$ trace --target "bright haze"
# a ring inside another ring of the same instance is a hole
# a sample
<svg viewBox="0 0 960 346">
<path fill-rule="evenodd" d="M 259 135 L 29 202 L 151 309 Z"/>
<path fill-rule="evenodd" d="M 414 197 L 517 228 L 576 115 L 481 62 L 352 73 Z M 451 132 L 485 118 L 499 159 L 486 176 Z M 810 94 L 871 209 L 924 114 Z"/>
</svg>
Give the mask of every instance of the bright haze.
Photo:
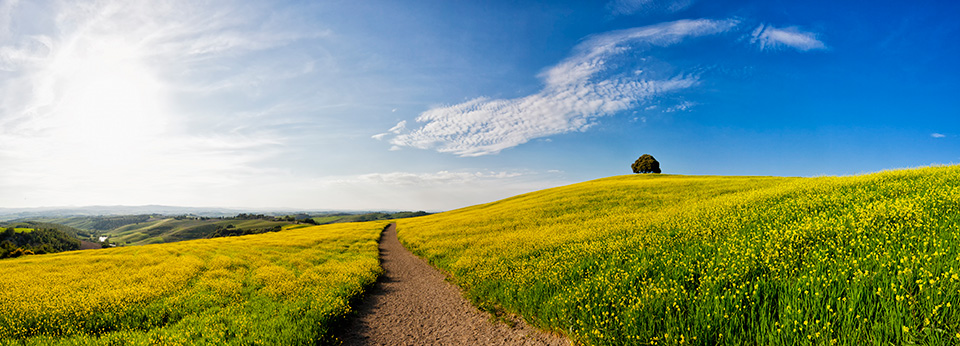
<svg viewBox="0 0 960 346">
<path fill-rule="evenodd" d="M 737 2 L 628 0 L 567 2 L 487 1 L 86 1 L 0 0 L 0 207 L 111 205 L 161 205 L 263 208 L 446 210 L 588 179 L 630 173 L 630 163 L 645 152 L 657 157 L 665 174 L 818 176 L 842 175 L 960 161 L 960 27 L 958 2 L 741 1 Z"/>
</svg>

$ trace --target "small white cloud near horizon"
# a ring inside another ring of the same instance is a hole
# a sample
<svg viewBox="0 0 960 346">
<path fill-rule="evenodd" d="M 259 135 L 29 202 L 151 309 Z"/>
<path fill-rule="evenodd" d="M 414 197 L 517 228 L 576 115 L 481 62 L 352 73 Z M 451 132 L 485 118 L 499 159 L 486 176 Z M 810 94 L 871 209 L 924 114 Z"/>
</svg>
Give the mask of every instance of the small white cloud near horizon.
<svg viewBox="0 0 960 346">
<path fill-rule="evenodd" d="M 764 24 L 760 24 L 751 34 L 750 42 L 757 45 L 762 50 L 773 50 L 788 47 L 801 51 L 820 50 L 827 49 L 826 45 L 816 38 L 818 34 L 807 31 L 802 31 L 795 26 L 783 28 L 778 28 Z"/>
<path fill-rule="evenodd" d="M 946 135 L 939 133 L 932 133 L 930 136 L 933 138 L 945 138 L 946 136 Z"/>
<path fill-rule="evenodd" d="M 433 108 L 421 113 L 415 120 L 423 126 L 407 131 L 406 121 L 402 121 L 382 135 L 374 135 L 379 139 L 386 138 L 390 132 L 397 135 L 388 141 L 395 146 L 434 150 L 466 157 L 496 154 L 503 150 L 523 144 L 533 139 L 564 133 L 586 130 L 595 124 L 595 119 L 638 106 L 656 96 L 693 87 L 698 83 L 698 77 L 690 74 L 657 75 L 653 73 L 634 74 L 635 68 L 628 68 L 626 72 L 613 68 L 619 64 L 637 64 L 636 59 L 623 56 L 657 47 L 674 45 L 688 38 L 718 34 L 731 30 L 739 23 L 734 20 L 701 20 L 682 20 L 611 32 L 590 36 L 574 48 L 574 54 L 539 74 L 545 85 L 537 94 L 511 99 L 495 99 L 480 97 L 458 104 Z"/>
</svg>

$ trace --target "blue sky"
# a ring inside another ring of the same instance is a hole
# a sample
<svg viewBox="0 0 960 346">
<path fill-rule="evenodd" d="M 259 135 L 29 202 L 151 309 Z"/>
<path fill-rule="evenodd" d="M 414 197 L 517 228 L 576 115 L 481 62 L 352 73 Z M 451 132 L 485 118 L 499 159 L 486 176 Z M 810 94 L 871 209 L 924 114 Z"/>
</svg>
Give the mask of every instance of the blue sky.
<svg viewBox="0 0 960 346">
<path fill-rule="evenodd" d="M 628 0 L 570 2 L 334 1 L 54 1 L 0 0 L 0 207 L 162 204 L 259 208 L 447 210 L 559 185 L 626 173 L 639 154 L 654 154 L 667 174 L 816 176 L 853 174 L 960 161 L 960 66 L 957 62 L 960 6 L 954 2 L 733 1 L 729 2 Z"/>
</svg>

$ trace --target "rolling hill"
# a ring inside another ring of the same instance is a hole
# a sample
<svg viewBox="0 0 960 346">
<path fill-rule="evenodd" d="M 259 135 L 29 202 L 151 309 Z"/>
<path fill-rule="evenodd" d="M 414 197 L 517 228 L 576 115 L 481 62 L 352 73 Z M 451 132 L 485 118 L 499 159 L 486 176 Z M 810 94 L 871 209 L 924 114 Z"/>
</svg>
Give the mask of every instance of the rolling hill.
<svg viewBox="0 0 960 346">
<path fill-rule="evenodd" d="M 181 241 L 211 237 L 218 228 L 225 228 L 229 227 L 246 230 L 258 230 L 263 231 L 274 230 L 293 222 L 258 219 L 245 220 L 231 219 L 215 219 L 181 218 L 155 216 L 143 222 L 125 225 L 105 232 L 102 235 L 110 237 L 110 241 L 125 245 L 138 245 Z"/>
<path fill-rule="evenodd" d="M 292 224 L 294 219 L 299 220 L 310 218 L 315 224 L 378 221 L 429 215 L 425 211 L 416 212 L 377 212 L 355 213 L 322 212 L 315 214 L 302 214 L 273 216 L 269 215 L 240 213 L 230 217 L 205 217 L 193 215 L 181 215 L 175 216 L 159 214 L 72 216 L 21 219 L 7 222 L 12 225 L 19 224 L 25 227 L 59 228 L 80 239 L 98 242 L 100 237 L 107 237 L 109 242 L 119 245 L 139 245 L 172 242 L 213 237 L 223 234 L 248 234 L 275 231 L 284 226 Z"/>
<path fill-rule="evenodd" d="M 884 172 L 860 176 L 804 178 L 641 175 L 613 177 L 525 194 L 504 200 L 423 217 L 398 221 L 399 238 L 408 248 L 448 272 L 477 304 L 495 312 L 501 309 L 524 316 L 531 323 L 560 332 L 588 345 L 663 344 L 795 345 L 800 344 L 960 344 L 960 201 L 960 165 Z"/>
<path fill-rule="evenodd" d="M 120 245 L 140 245 L 172 242 L 213 237 L 218 228 L 228 228 L 254 233 L 278 230 L 283 226 L 294 223 L 289 221 L 281 221 L 271 217 L 247 219 L 229 218 L 212 218 L 192 216 L 171 216 L 156 214 L 143 214 L 141 215 L 78 216 L 30 219 L 35 221 L 17 221 L 21 224 L 37 224 L 51 226 L 57 226 L 71 230 L 82 240 L 100 241 L 100 237 L 108 238 L 108 242 Z"/>
<path fill-rule="evenodd" d="M 477 305 L 496 314 L 515 313 L 537 326 L 561 333 L 584 345 L 683 344 L 712 345 L 859 345 L 906 344 L 939 345 L 960 343 L 960 199 L 960 165 L 883 172 L 861 176 L 808 178 L 639 175 L 612 177 L 525 194 L 494 202 L 432 215 L 396 220 L 399 238 L 406 247 L 447 272 Z M 371 283 L 377 275 L 375 239 L 387 221 L 306 227 L 293 226 L 277 233 L 6 259 L 0 270 L 0 344 L 90 343 L 123 340 L 243 344 L 262 341 L 291 342 L 329 338 L 330 323 L 350 311 L 345 304 Z M 180 229 L 174 219 L 127 225 L 129 237 L 152 229 L 164 232 Z M 289 334 L 277 326 L 295 325 Z"/>
</svg>

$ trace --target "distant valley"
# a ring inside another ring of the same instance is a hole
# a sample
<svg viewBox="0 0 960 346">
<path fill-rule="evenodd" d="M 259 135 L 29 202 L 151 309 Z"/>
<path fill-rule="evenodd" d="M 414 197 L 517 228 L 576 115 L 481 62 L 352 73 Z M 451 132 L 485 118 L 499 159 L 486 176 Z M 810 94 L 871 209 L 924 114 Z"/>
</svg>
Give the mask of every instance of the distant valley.
<svg viewBox="0 0 960 346">
<path fill-rule="evenodd" d="M 85 248 L 139 245 L 174 242 L 186 240 L 265 233 L 304 226 L 348 222 L 375 221 L 426 215 L 425 211 L 411 212 L 306 212 L 286 213 L 278 212 L 257 214 L 241 212 L 228 216 L 222 215 L 230 209 L 205 209 L 170 207 L 146 206 L 142 207 L 88 207 L 72 209 L 14 210 L 12 214 L 6 214 L 6 221 L 0 222 L 0 228 L 11 228 L 20 232 L 38 230 L 51 230 L 82 242 Z M 187 211 L 191 213 L 174 215 L 159 213 L 122 215 L 118 213 L 143 210 Z M 44 244 L 35 242 L 30 245 L 24 243 L 24 249 L 33 248 L 39 249 Z M 12 215 L 21 216 L 17 218 L 8 218 Z M 98 215 L 83 215 L 95 213 L 102 213 Z M 16 248 L 17 244 L 7 245 Z M 65 250 L 80 249 L 71 247 Z"/>
</svg>

